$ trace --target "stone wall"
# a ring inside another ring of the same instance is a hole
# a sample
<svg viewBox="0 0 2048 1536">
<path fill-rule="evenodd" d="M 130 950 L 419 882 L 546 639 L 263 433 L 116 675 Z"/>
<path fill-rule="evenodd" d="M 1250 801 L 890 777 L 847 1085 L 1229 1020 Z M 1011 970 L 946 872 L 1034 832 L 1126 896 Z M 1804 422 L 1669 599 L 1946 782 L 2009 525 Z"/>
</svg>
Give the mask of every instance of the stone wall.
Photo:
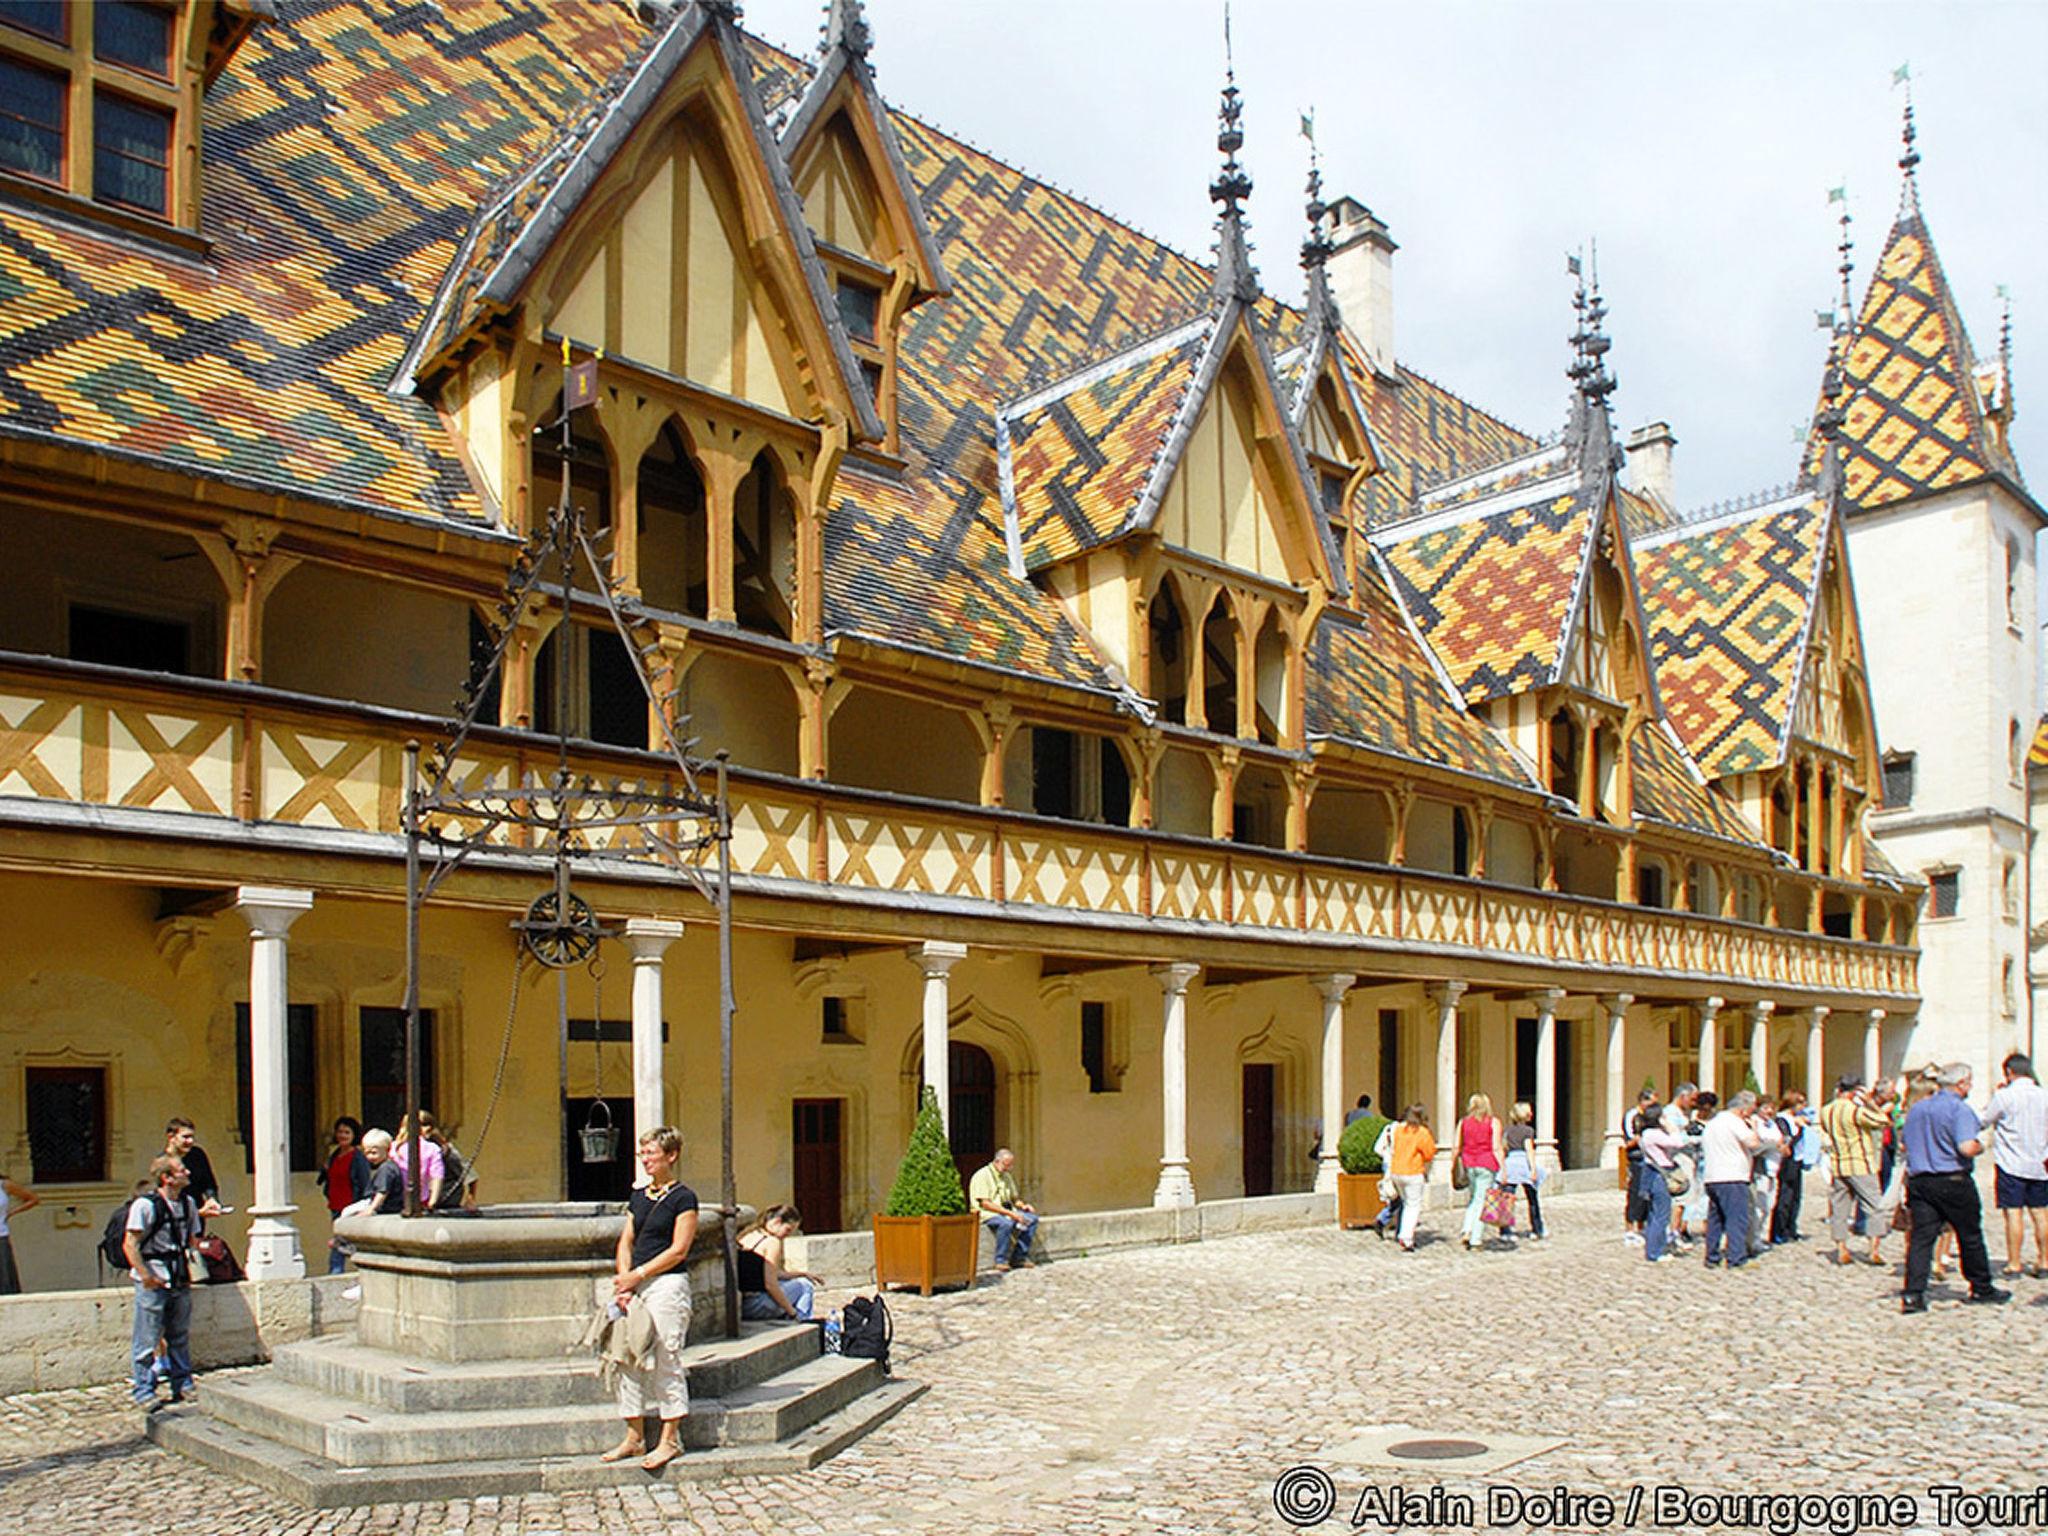
<svg viewBox="0 0 2048 1536">
<path fill-rule="evenodd" d="M 129 1372 L 133 1285 L 110 1288 L 0 1297 L 0 1396 L 97 1384 L 127 1379 Z M 341 1330 L 353 1324 L 357 1304 L 342 1294 L 358 1282 L 354 1274 L 195 1287 L 190 1340 L 196 1369 L 265 1362 L 275 1346 Z"/>
</svg>

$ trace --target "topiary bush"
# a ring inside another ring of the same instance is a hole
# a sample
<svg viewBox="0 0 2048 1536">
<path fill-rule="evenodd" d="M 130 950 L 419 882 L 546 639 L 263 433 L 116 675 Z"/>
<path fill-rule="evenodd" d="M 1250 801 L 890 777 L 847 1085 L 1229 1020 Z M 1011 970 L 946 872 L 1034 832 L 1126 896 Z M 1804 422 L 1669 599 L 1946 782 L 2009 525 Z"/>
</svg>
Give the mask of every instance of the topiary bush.
<svg viewBox="0 0 2048 1536">
<path fill-rule="evenodd" d="M 891 1217 L 939 1216 L 965 1214 L 969 1205 L 951 1154 L 934 1087 L 927 1085 L 923 1088 L 918 1116 L 890 1192 L 884 1214 Z"/>
<path fill-rule="evenodd" d="M 1338 1146 L 1338 1154 L 1341 1170 L 1347 1174 L 1383 1174 L 1382 1160 L 1372 1152 L 1381 1133 L 1390 1122 L 1387 1118 L 1373 1111 L 1343 1127 Z"/>
</svg>

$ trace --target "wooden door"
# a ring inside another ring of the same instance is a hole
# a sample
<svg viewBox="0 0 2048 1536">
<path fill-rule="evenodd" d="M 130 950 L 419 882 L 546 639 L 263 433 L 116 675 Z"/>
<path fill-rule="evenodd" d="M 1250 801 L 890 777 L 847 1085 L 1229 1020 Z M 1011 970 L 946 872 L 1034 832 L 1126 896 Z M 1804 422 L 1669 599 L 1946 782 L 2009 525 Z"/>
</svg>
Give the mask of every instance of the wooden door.
<svg viewBox="0 0 2048 1536">
<path fill-rule="evenodd" d="M 805 1232 L 822 1233 L 842 1230 L 843 1103 L 842 1099 L 794 1099 L 792 1106 L 792 1202 L 798 1208 Z"/>
<path fill-rule="evenodd" d="M 1245 1063 L 1242 1069 L 1242 1114 L 1241 1118 L 1243 1191 L 1247 1197 L 1270 1195 L 1274 1189 L 1275 1067 L 1272 1063 Z"/>
<path fill-rule="evenodd" d="M 950 1104 L 949 1137 L 951 1150 L 964 1187 L 974 1174 L 991 1161 L 996 1150 L 996 1070 L 989 1052 L 973 1044 L 956 1041 L 949 1045 L 949 1072 Z"/>
</svg>

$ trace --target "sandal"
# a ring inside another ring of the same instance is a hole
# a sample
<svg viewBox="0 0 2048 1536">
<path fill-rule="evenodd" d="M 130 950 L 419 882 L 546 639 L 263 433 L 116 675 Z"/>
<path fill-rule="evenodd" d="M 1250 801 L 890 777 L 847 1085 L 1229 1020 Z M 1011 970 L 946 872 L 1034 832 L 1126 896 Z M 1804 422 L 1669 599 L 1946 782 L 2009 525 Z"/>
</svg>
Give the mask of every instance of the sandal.
<svg viewBox="0 0 2048 1536">
<path fill-rule="evenodd" d="M 601 1454 L 600 1461 L 607 1463 L 614 1463 L 647 1454 L 644 1438 L 629 1437 L 617 1446 Z"/>
<path fill-rule="evenodd" d="M 644 1457 L 640 1463 L 643 1469 L 649 1472 L 658 1471 L 682 1453 L 679 1441 L 665 1438 Z"/>
<path fill-rule="evenodd" d="M 2024 1266 L 2014 1267 L 2009 1266 L 2001 1268 L 2000 1275 L 2009 1278 L 2019 1278 L 2025 1276 L 2026 1270 Z"/>
</svg>

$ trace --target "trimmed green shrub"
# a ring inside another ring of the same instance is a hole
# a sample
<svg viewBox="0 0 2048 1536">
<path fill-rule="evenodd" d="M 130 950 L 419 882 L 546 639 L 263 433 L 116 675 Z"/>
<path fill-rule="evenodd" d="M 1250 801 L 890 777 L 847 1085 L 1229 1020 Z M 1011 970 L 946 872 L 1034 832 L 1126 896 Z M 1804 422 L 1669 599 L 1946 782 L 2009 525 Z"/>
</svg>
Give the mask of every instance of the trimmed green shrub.
<svg viewBox="0 0 2048 1536">
<path fill-rule="evenodd" d="M 892 1217 L 960 1215 L 968 1211 L 967 1200 L 950 1149 L 934 1088 L 927 1084 L 923 1090 L 917 1119 L 888 1197 L 885 1214 Z"/>
<path fill-rule="evenodd" d="M 1373 1112 L 1353 1121 L 1344 1127 L 1339 1139 L 1338 1153 L 1341 1170 L 1347 1174 L 1383 1174 L 1382 1160 L 1372 1152 L 1381 1133 L 1390 1122 L 1387 1117 Z"/>
<path fill-rule="evenodd" d="M 1654 1076 L 1646 1076 L 1641 1091 L 1660 1097 Z"/>
<path fill-rule="evenodd" d="M 1751 1093 L 1761 1095 L 1762 1089 L 1753 1069 L 1745 1071 L 1743 1090 Z"/>
</svg>

